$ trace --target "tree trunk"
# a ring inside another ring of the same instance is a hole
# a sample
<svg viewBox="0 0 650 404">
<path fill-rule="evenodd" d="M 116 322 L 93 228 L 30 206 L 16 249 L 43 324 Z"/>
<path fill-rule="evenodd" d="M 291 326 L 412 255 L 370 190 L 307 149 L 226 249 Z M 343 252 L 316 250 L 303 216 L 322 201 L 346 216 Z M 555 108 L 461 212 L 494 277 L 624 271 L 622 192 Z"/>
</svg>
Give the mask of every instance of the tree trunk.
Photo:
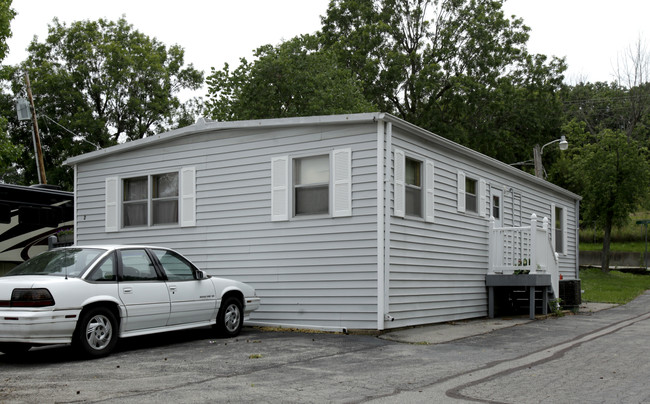
<svg viewBox="0 0 650 404">
<path fill-rule="evenodd" d="M 602 272 L 607 273 L 609 272 L 610 250 L 611 233 L 612 225 L 611 220 L 607 220 L 604 231 L 603 243 L 603 247 L 601 261 L 601 268 Z"/>
</svg>

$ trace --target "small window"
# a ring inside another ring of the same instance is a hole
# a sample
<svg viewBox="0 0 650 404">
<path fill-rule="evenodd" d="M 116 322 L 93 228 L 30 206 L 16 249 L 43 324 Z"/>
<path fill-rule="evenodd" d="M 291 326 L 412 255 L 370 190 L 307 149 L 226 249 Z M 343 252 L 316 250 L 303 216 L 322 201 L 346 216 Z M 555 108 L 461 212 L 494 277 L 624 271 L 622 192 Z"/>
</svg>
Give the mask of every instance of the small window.
<svg viewBox="0 0 650 404">
<path fill-rule="evenodd" d="M 405 214 L 411 216 L 422 217 L 422 162 L 406 157 L 405 162 Z"/>
<path fill-rule="evenodd" d="M 294 215 L 329 214 L 329 184 L 330 180 L 329 159 L 329 155 L 327 155 L 294 159 Z"/>
<path fill-rule="evenodd" d="M 560 253 L 565 253 L 564 248 L 564 228 L 565 224 L 563 222 L 563 209 L 560 207 L 555 207 L 555 221 L 554 225 L 555 239 L 555 252 Z"/>
<path fill-rule="evenodd" d="M 192 265 L 178 255 L 170 251 L 154 249 L 153 251 L 160 262 L 169 281 L 175 281 L 190 280 L 194 279 L 194 273 Z"/>
<path fill-rule="evenodd" d="M 500 197 L 496 195 L 493 195 L 492 200 L 492 216 L 498 221 L 500 218 L 501 205 L 500 202 Z"/>
<path fill-rule="evenodd" d="M 157 175 L 124 179 L 123 184 L 122 219 L 123 227 L 129 227 L 168 224 L 177 224 L 179 220 L 179 184 L 178 173 L 166 173 Z"/>
<path fill-rule="evenodd" d="M 465 203 L 466 211 L 478 213 L 477 206 L 477 181 L 474 179 L 466 178 L 465 183 Z"/>
</svg>

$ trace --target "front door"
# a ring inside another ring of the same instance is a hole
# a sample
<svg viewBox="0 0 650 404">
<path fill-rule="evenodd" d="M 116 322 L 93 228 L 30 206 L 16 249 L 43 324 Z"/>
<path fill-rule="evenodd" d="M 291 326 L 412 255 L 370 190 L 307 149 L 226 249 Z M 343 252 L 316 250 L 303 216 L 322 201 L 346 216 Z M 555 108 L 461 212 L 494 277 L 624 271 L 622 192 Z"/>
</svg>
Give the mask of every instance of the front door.
<svg viewBox="0 0 650 404">
<path fill-rule="evenodd" d="M 503 227 L 503 194 L 501 190 L 496 188 L 492 188 L 491 193 L 491 210 L 492 208 L 491 214 L 494 218 L 496 227 Z"/>
</svg>

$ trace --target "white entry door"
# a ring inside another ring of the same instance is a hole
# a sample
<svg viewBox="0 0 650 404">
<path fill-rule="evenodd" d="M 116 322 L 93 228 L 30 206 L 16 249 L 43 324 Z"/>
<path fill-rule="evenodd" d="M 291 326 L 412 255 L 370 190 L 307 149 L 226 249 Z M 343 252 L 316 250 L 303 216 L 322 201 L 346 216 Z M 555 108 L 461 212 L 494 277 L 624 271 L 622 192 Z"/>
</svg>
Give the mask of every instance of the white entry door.
<svg viewBox="0 0 650 404">
<path fill-rule="evenodd" d="M 503 227 L 503 194 L 501 190 L 496 188 L 491 188 L 491 216 L 494 217 L 496 227 Z"/>
</svg>

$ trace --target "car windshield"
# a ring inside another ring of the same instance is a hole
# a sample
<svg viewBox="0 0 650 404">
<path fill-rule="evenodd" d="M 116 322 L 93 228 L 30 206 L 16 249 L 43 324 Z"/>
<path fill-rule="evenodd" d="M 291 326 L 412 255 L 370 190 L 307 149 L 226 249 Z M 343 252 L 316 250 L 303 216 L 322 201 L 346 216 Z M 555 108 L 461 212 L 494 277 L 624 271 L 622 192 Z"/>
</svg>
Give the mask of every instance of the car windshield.
<svg viewBox="0 0 650 404">
<path fill-rule="evenodd" d="M 95 260 L 106 251 L 102 249 L 88 248 L 64 248 L 45 252 L 19 265 L 4 276 L 32 275 L 48 275 L 74 277 L 80 277 Z"/>
</svg>

